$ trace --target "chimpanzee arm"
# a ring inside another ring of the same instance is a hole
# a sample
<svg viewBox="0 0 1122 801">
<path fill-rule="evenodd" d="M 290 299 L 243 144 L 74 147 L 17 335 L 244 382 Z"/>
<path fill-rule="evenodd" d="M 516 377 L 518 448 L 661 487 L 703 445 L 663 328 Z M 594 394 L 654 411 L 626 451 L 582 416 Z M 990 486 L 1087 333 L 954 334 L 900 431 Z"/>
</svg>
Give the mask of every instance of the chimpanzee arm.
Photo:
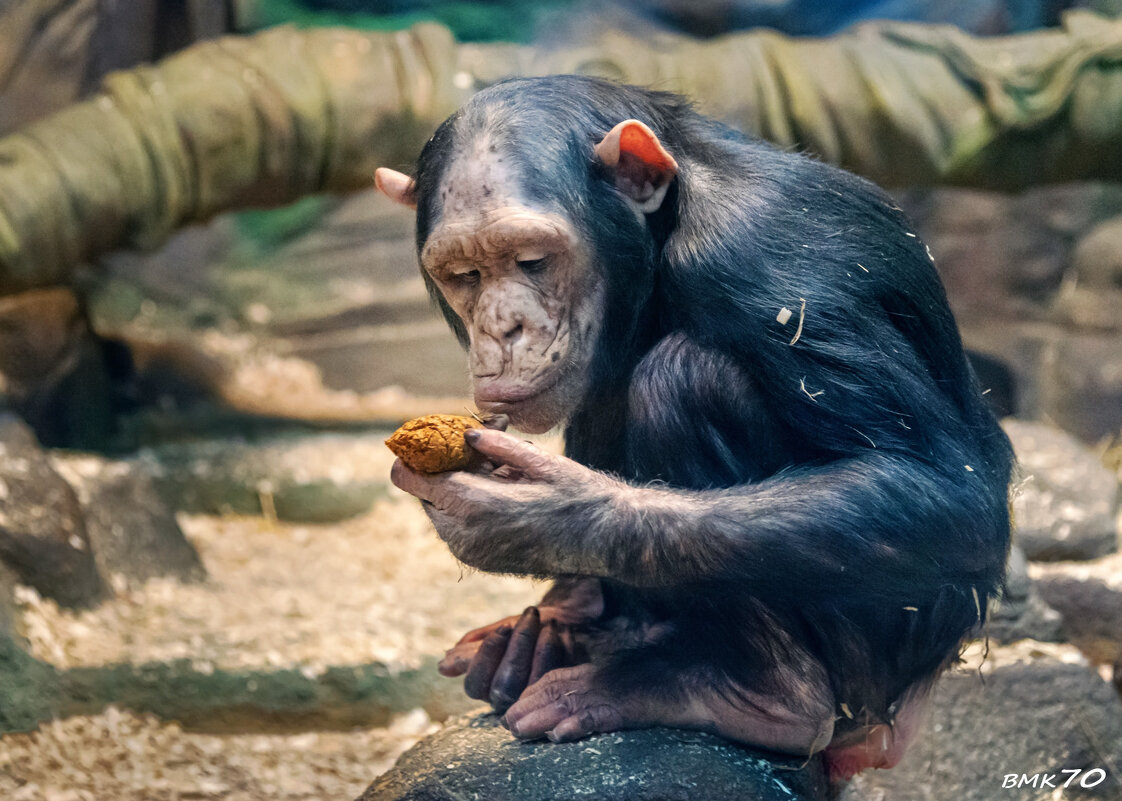
<svg viewBox="0 0 1122 801">
<path fill-rule="evenodd" d="M 991 585 L 1001 561 L 992 559 L 994 532 L 1008 531 L 1004 507 L 995 509 L 984 486 L 981 466 L 954 477 L 915 458 L 873 452 L 820 467 L 795 469 L 755 484 L 723 490 L 687 491 L 629 485 L 500 432 L 479 431 L 473 445 L 495 461 L 516 466 L 523 477 L 514 483 L 468 472 L 422 476 L 397 463 L 393 473 L 395 484 L 421 497 L 438 530 L 458 559 L 486 571 L 547 576 L 569 574 L 608 577 L 637 586 L 665 586 L 705 581 L 747 582 L 778 594 L 795 591 L 801 597 L 844 591 L 907 601 L 945 583 Z"/>
<path fill-rule="evenodd" d="M 800 597 L 857 590 L 864 595 L 907 600 L 946 583 L 990 587 L 1000 569 L 1000 558 L 991 561 L 993 533 L 1009 530 L 1004 508 L 991 509 L 981 476 L 964 465 L 960 477 L 947 476 L 931 466 L 904 457 L 872 454 L 815 468 L 803 468 L 754 484 L 731 489 L 689 493 L 652 489 L 626 489 L 616 496 L 603 550 L 617 559 L 609 568 L 612 574 L 636 584 L 716 578 L 767 587 L 773 597 L 789 591 Z"/>
</svg>

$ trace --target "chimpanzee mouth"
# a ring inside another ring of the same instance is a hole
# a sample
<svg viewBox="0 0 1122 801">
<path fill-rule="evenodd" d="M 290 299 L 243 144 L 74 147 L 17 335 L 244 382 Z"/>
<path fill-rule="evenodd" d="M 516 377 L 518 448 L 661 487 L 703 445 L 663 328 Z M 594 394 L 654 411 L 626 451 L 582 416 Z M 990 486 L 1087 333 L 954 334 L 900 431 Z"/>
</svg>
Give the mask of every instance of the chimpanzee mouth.
<svg viewBox="0 0 1122 801">
<path fill-rule="evenodd" d="M 537 385 L 511 387 L 491 386 L 486 383 L 475 391 L 475 402 L 481 407 L 485 405 L 490 408 L 501 406 L 505 407 L 523 404 L 533 400 L 549 391 L 558 383 L 559 377 L 555 376 Z"/>
<path fill-rule="evenodd" d="M 484 395 L 477 394 L 475 398 L 477 404 L 481 406 L 495 407 L 500 406 L 510 406 L 522 404 L 531 401 L 549 389 L 549 387 L 539 388 L 533 387 L 522 389 L 512 390 Z"/>
</svg>

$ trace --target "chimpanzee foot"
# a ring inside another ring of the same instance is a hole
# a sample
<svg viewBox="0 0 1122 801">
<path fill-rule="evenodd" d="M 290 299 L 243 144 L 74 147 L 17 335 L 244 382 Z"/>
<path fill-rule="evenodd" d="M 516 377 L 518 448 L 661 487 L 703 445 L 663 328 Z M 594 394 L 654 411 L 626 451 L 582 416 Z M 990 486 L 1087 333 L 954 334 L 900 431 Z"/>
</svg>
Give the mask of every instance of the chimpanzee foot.
<svg viewBox="0 0 1122 801">
<path fill-rule="evenodd" d="M 505 713 L 504 723 L 514 735 L 522 739 L 534 739 L 544 736 L 554 742 L 569 742 L 597 733 L 655 725 L 660 723 L 657 706 L 653 698 L 645 698 L 639 693 L 624 695 L 610 693 L 598 680 L 593 665 L 587 663 L 578 666 L 553 670 L 525 690 L 519 700 Z"/>
<path fill-rule="evenodd" d="M 505 715 L 504 722 L 513 734 L 523 740 L 545 736 L 553 742 L 569 742 L 597 733 L 662 725 L 708 731 L 750 745 L 793 754 L 808 755 L 821 750 L 830 742 L 833 730 L 832 707 L 819 694 L 796 697 L 779 697 L 741 690 L 739 702 L 730 700 L 716 690 L 690 693 L 688 697 L 666 693 L 657 689 L 635 688 L 623 693 L 609 691 L 599 678 L 594 663 L 551 671 L 527 689 Z"/>
<path fill-rule="evenodd" d="M 867 768 L 891 768 L 898 764 L 910 743 L 916 736 L 922 727 L 927 705 L 927 694 L 930 687 L 917 689 L 900 703 L 900 708 L 891 724 L 883 723 L 870 725 L 838 738 L 825 751 L 825 762 L 830 782 L 843 783 Z"/>
</svg>

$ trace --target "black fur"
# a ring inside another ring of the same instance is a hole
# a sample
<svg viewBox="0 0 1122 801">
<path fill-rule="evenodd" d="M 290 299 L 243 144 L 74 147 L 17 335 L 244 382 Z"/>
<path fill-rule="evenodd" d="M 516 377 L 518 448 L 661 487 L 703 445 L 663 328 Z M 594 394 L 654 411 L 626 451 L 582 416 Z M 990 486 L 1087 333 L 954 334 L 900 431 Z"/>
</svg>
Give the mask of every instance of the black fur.
<svg viewBox="0 0 1122 801">
<path fill-rule="evenodd" d="M 566 547 L 595 549 L 615 579 L 604 582 L 611 610 L 618 616 L 669 621 L 677 633 L 652 644 L 621 649 L 615 663 L 619 683 L 652 682 L 670 689 L 714 680 L 724 687 L 782 687 L 788 652 L 779 629 L 827 666 L 836 701 L 885 721 L 907 688 L 927 682 L 956 655 L 962 641 L 980 622 L 1002 579 L 1009 538 L 1007 490 L 1012 464 L 1010 445 L 983 401 L 926 248 L 890 197 L 860 178 L 801 155 L 780 151 L 699 115 L 679 97 L 585 77 L 508 80 L 481 93 L 437 131 L 417 165 L 418 247 L 424 244 L 438 213 L 435 189 L 448 162 L 471 138 L 486 133 L 511 162 L 535 205 L 568 215 L 594 246 L 609 287 L 605 328 L 595 360 L 593 388 L 565 429 L 568 456 L 637 484 L 658 482 L 705 504 L 700 520 L 653 514 L 604 522 L 604 509 L 573 503 Z M 592 151 L 610 128 L 630 117 L 647 123 L 680 165 L 664 205 L 643 223 L 633 213 Z M 538 566 L 523 569 L 550 574 L 550 553 L 543 545 Z M 598 522 L 605 533 L 593 544 L 582 534 Z M 435 295 L 462 341 L 464 326 Z M 776 320 L 783 307 L 793 313 L 785 326 Z M 562 510 L 541 509 L 542 523 Z"/>
</svg>

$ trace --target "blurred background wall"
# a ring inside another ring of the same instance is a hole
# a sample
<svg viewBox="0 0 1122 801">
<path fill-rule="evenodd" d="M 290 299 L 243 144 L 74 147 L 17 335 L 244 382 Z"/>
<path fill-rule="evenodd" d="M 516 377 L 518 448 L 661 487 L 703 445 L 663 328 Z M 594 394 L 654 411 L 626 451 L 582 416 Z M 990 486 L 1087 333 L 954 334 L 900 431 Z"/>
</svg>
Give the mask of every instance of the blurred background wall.
<svg viewBox="0 0 1122 801">
<path fill-rule="evenodd" d="M 223 215 L 209 224 L 187 228 L 155 252 L 124 251 L 95 259 L 73 285 L 0 297 L 0 400 L 29 421 L 45 444 L 127 451 L 154 440 L 282 419 L 326 424 L 392 418 L 439 403 L 456 405 L 465 393 L 461 355 L 428 303 L 415 269 L 409 216 L 364 191 L 343 197 L 310 197 L 283 209 Z M 799 35 L 828 35 L 868 18 L 948 23 L 985 36 L 1053 26 L 1072 7 L 1117 15 L 1122 0 L 617 0 L 451 2 L 434 0 L 0 0 L 0 133 L 10 132 L 92 93 L 109 71 L 152 61 L 197 41 L 229 33 L 248 33 L 280 24 L 396 30 L 425 19 L 441 22 L 463 41 L 515 41 L 563 50 L 615 29 L 638 35 L 670 31 L 708 37 L 762 25 Z M 1009 194 L 966 189 L 897 187 L 896 192 L 932 248 L 966 338 L 999 411 L 1050 420 L 1090 442 L 1109 441 L 1122 427 L 1122 189 L 1112 183 L 1082 182 Z"/>
</svg>

